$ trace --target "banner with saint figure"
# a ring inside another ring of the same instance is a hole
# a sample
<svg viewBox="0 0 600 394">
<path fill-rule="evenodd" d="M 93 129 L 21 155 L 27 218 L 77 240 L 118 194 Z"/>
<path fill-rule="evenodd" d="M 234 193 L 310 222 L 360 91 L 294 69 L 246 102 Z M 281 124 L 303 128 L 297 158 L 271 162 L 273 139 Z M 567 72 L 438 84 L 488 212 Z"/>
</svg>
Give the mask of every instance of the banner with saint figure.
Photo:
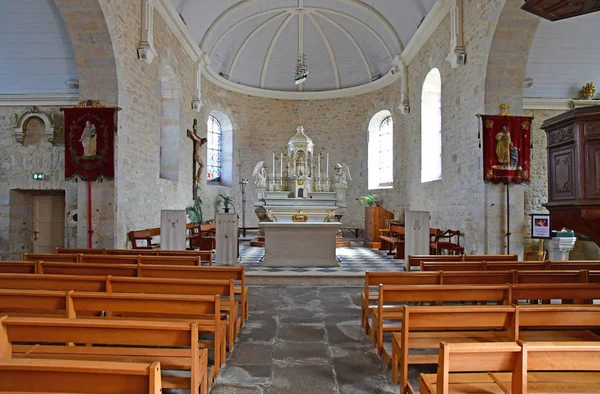
<svg viewBox="0 0 600 394">
<path fill-rule="evenodd" d="M 518 183 L 530 181 L 530 164 L 531 142 L 530 130 L 532 117 L 519 116 L 491 115 L 482 115 L 483 131 L 483 157 L 484 161 L 483 170 L 484 181 L 490 181 L 494 183 Z"/>
<path fill-rule="evenodd" d="M 77 107 L 64 109 L 65 153 L 65 179 L 77 177 L 87 181 L 92 181 L 101 177 L 114 178 L 114 135 L 117 125 L 117 108 L 106 108 Z"/>
</svg>

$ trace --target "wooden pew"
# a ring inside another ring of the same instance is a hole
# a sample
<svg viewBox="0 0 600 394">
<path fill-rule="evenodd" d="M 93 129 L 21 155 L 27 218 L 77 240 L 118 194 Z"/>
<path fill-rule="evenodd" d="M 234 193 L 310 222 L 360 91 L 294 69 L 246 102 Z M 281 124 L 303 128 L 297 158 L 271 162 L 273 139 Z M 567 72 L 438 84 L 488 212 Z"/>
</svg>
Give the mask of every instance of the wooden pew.
<svg viewBox="0 0 600 394">
<path fill-rule="evenodd" d="M 55 250 L 55 254 L 91 254 L 96 255 L 100 254 L 107 255 L 127 255 L 162 256 L 170 256 L 193 257 L 200 257 L 203 262 L 208 262 L 212 263 L 212 250 L 172 250 L 150 249 L 131 249 L 89 248 L 61 248 L 57 247 Z"/>
<path fill-rule="evenodd" d="M 435 364 L 438 358 L 436 354 L 421 355 L 409 354 L 409 349 L 438 349 L 441 341 L 449 342 L 470 343 L 501 342 L 509 341 L 514 342 L 516 338 L 516 308 L 511 306 L 486 306 L 403 306 L 404 318 L 401 331 L 392 333 L 392 377 L 395 383 L 400 382 L 400 387 L 402 394 L 408 390 L 408 371 L 409 365 L 418 364 Z M 401 370 L 398 378 L 398 366 Z"/>
<path fill-rule="evenodd" d="M 245 272 L 243 266 L 227 267 L 208 267 L 204 266 L 200 267 L 177 267 L 177 268 L 166 266 L 143 266 L 140 270 L 139 276 L 144 277 L 173 278 L 190 279 L 233 280 L 241 284 L 235 287 L 235 294 L 240 296 L 242 318 L 239 323 L 243 324 L 248 317 L 248 288 L 245 283 Z"/>
<path fill-rule="evenodd" d="M 600 261 L 578 261 L 572 260 L 570 261 L 549 261 L 548 263 L 550 267 L 549 269 L 556 270 L 581 269 L 592 270 L 600 270 Z"/>
<path fill-rule="evenodd" d="M 85 319 L 5 317 L 0 319 L 0 349 L 4 349 L 1 358 L 5 359 L 16 358 L 24 360 L 29 359 L 56 359 L 100 361 L 160 362 L 163 370 L 190 370 L 190 377 L 162 376 L 162 388 L 191 388 L 192 392 L 206 393 L 208 388 L 207 359 L 207 350 L 198 348 L 198 325 L 195 321 L 191 323 L 156 321 L 141 321 Z M 58 345 L 57 343 L 77 343 L 96 344 L 105 346 L 80 346 Z M 103 393 L 129 393 L 130 391 L 119 391 L 116 386 L 114 391 L 103 391 Z M 48 346 L 44 343 L 56 343 Z M 106 381 L 106 385 L 113 384 Z"/>
<path fill-rule="evenodd" d="M 587 304 L 591 304 L 593 300 L 600 300 L 600 284 L 576 283 L 535 283 L 533 284 L 515 284 L 510 286 L 510 304 L 515 304 L 520 301 L 529 300 L 541 300 L 543 301 L 560 300 L 564 303 Z"/>
<path fill-rule="evenodd" d="M 526 342 L 518 341 L 517 343 L 495 344 L 490 343 L 486 344 L 441 343 L 440 347 L 437 376 L 433 374 L 420 374 L 420 394 L 447 394 L 460 392 L 503 393 L 509 392 L 517 394 L 528 393 L 597 393 L 600 381 L 600 342 L 569 343 L 551 342 Z M 415 393 L 413 388 L 409 387 L 408 393 Z"/>
<path fill-rule="evenodd" d="M 564 270 L 557 271 L 543 270 L 539 271 L 535 270 L 527 271 L 519 271 L 515 270 L 515 278 L 514 283 L 569 283 L 588 283 L 588 271 L 584 270 L 570 270 L 562 271 Z M 494 271 L 485 271 L 489 273 Z"/>
<path fill-rule="evenodd" d="M 38 266 L 37 262 L 21 261 L 0 261 L 0 273 L 12 273 L 17 274 L 21 273 L 26 274 L 37 273 Z"/>
<path fill-rule="evenodd" d="M 383 333 L 401 330 L 405 323 L 404 306 L 399 304 L 408 302 L 419 303 L 425 302 L 438 304 L 446 302 L 495 302 L 499 304 L 507 304 L 510 298 L 510 285 L 489 285 L 485 286 L 469 285 L 410 285 L 406 286 L 390 285 L 379 285 L 379 292 L 378 307 L 372 311 L 372 317 L 373 326 L 371 330 L 371 336 L 372 344 L 384 358 L 386 362 L 389 358 L 383 346 Z M 397 321 L 402 320 L 403 323 L 384 324 L 384 321 Z"/>
<path fill-rule="evenodd" d="M 377 302 L 378 298 L 378 292 L 370 293 L 370 287 L 377 286 L 381 284 L 390 285 L 440 284 L 440 276 L 439 272 L 429 272 L 425 273 L 419 272 L 412 273 L 402 272 L 365 272 L 365 289 L 361 296 L 361 324 L 368 334 L 369 309 L 372 302 Z"/>
<path fill-rule="evenodd" d="M 230 351 L 234 346 L 234 341 L 238 336 L 237 328 L 239 327 L 238 316 L 238 303 L 235 299 L 234 286 L 234 280 L 213 280 L 191 279 L 156 278 L 134 277 L 136 278 L 120 277 L 109 277 L 107 291 L 117 293 L 134 293 L 167 294 L 204 295 L 219 295 L 221 298 L 220 302 L 222 311 L 226 310 L 229 317 L 229 321 L 227 325 L 227 337 Z"/>
<path fill-rule="evenodd" d="M 390 229 L 380 230 L 379 240 L 381 241 L 382 246 L 387 244 L 388 251 L 388 255 L 394 255 L 394 258 L 399 259 L 404 259 L 404 242 L 405 230 L 404 225 L 390 224 Z"/>
<path fill-rule="evenodd" d="M 138 264 L 100 264 L 78 263 L 46 262 L 40 262 L 38 265 L 38 273 L 42 274 L 65 275 L 79 275 L 102 276 L 112 275 L 113 276 L 119 276 L 134 277 L 138 276 L 138 272 L 142 267 Z"/>
<path fill-rule="evenodd" d="M 516 332 L 516 339 L 531 341 L 600 341 L 600 337 L 588 329 L 595 329 L 600 326 L 600 306 L 596 305 L 518 305 L 516 307 L 518 314 L 518 326 Z"/>
<path fill-rule="evenodd" d="M 423 262 L 433 261 L 438 262 L 445 261 L 454 262 L 458 262 L 462 261 L 462 255 L 409 255 L 407 260 L 406 269 L 408 271 L 410 271 L 412 267 L 419 267 L 422 261 Z"/>
<path fill-rule="evenodd" d="M 421 262 L 421 271 L 489 271 L 526 270 L 546 270 L 548 266 L 545 262 L 498 262 L 473 261 L 467 262 L 433 262 Z M 574 267 L 570 269 L 578 269 Z"/>
<path fill-rule="evenodd" d="M 42 290 L 69 291 L 86 291 L 91 292 L 93 291 L 106 292 L 110 278 L 111 277 L 97 276 L 51 275 L 13 274 L 8 274 L 0 273 L 0 289 Z"/>
<path fill-rule="evenodd" d="M 144 363 L 68 360 L 22 359 L 0 359 L 0 393 L 11 394 L 21 393 L 28 394 L 38 393 L 117 394 L 161 394 L 161 371 L 159 362 Z"/>
<path fill-rule="evenodd" d="M 44 254 L 24 253 L 23 261 L 35 261 L 58 262 L 78 262 L 80 255 L 76 254 L 60 254 L 60 255 L 48 253 Z"/>
<path fill-rule="evenodd" d="M 134 255 L 88 255 L 82 254 L 79 260 L 81 263 L 96 264 L 139 264 L 137 263 L 152 265 L 162 265 L 201 266 L 201 258 L 197 256 L 156 256 Z"/>
<path fill-rule="evenodd" d="M 506 393 L 488 372 L 503 372 L 518 373 L 518 365 L 522 359 L 521 346 L 516 343 L 449 343 L 441 341 L 438 359 L 438 374 L 420 374 L 419 393 L 424 394 L 447 394 L 466 391 L 488 393 Z M 407 393 L 416 394 L 416 390 L 409 384 Z M 511 392 L 517 394 L 521 388 L 513 386 Z M 483 372 L 487 374 L 477 374 L 473 372 Z M 473 391 L 475 386 L 479 391 Z M 513 381 L 518 383 L 518 378 Z"/>
<path fill-rule="evenodd" d="M 472 261 L 486 261 L 488 262 L 499 261 L 503 262 L 508 261 L 518 261 L 520 257 L 516 254 L 507 255 L 501 254 L 485 254 L 483 255 L 464 255 L 463 261 L 467 262 Z"/>
<path fill-rule="evenodd" d="M 69 317 L 67 301 L 67 293 L 63 291 L 33 290 L 14 290 L 0 289 L 0 316 L 12 315 L 25 316 Z"/>
</svg>

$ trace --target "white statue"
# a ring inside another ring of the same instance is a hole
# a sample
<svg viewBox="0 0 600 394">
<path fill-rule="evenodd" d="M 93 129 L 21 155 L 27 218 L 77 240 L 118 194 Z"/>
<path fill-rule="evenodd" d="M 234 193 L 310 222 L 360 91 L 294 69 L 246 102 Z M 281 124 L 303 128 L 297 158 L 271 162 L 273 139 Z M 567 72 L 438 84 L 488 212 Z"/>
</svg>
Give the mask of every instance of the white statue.
<svg viewBox="0 0 600 394">
<path fill-rule="evenodd" d="M 352 179 L 350 175 L 349 167 L 344 163 L 337 163 L 334 167 L 334 183 L 337 185 L 342 185 L 347 188 L 347 180 L 348 178 L 351 182 L 353 180 Z"/>
<path fill-rule="evenodd" d="M 267 178 L 266 169 L 265 171 L 266 166 L 264 166 L 264 161 L 260 161 L 255 167 L 252 175 L 255 187 L 258 188 L 266 188 Z"/>
</svg>

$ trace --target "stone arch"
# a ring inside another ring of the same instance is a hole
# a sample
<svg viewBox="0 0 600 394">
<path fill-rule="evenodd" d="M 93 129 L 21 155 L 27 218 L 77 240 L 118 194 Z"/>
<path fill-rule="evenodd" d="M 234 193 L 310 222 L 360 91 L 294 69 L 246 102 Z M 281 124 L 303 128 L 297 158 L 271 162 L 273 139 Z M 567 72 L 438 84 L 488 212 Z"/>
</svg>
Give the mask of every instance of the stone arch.
<svg viewBox="0 0 600 394">
<path fill-rule="evenodd" d="M 499 113 L 501 104 L 509 104 L 512 114 L 522 114 L 523 85 L 527 63 L 531 46 L 539 23 L 540 18 L 521 9 L 523 2 L 519 0 L 507 0 L 499 19 L 495 30 L 488 59 L 485 83 L 485 113 Z"/>
<path fill-rule="evenodd" d="M 54 0 L 67 28 L 74 51 L 79 77 L 79 89 L 81 98 L 100 100 L 105 106 L 116 106 L 118 102 L 118 82 L 116 62 L 111 35 L 101 5 L 102 0 L 79 0 L 75 2 L 68 0 Z"/>
<path fill-rule="evenodd" d="M 50 143 L 54 143 L 54 121 L 52 116 L 40 110 L 35 106 L 32 110 L 24 113 L 17 118 L 14 133 L 17 142 L 24 144 L 25 142 L 28 126 L 31 120 L 36 119 L 40 121 L 43 125 L 43 131 L 44 135 Z"/>
<path fill-rule="evenodd" d="M 174 181 L 179 181 L 180 147 L 180 119 L 181 97 L 181 84 L 174 68 L 169 64 L 163 64 L 161 70 L 160 82 L 161 92 L 161 112 L 160 135 L 160 143 L 159 178 Z"/>
</svg>

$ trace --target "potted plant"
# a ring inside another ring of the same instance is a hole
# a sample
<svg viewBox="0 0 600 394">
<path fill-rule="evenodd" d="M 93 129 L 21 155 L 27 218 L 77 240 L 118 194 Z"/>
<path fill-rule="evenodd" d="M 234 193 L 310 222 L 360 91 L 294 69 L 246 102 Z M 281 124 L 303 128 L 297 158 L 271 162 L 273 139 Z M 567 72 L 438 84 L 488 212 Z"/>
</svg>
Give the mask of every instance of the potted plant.
<svg viewBox="0 0 600 394">
<path fill-rule="evenodd" d="M 379 201 L 376 197 L 376 195 L 372 194 L 374 195 L 369 195 L 361 196 L 359 199 L 359 201 L 361 205 L 365 205 L 371 207 L 377 205 L 379 205 Z"/>
<path fill-rule="evenodd" d="M 203 220 L 202 201 L 199 195 L 194 201 L 193 205 L 186 207 L 185 211 L 187 216 L 191 223 L 198 225 L 198 226 L 202 224 Z"/>
<path fill-rule="evenodd" d="M 234 210 L 235 213 L 235 208 L 233 204 L 233 198 L 230 196 L 225 195 L 223 194 L 219 194 L 220 202 L 221 203 L 223 204 L 225 213 L 229 213 L 229 210 L 231 206 Z"/>
</svg>

